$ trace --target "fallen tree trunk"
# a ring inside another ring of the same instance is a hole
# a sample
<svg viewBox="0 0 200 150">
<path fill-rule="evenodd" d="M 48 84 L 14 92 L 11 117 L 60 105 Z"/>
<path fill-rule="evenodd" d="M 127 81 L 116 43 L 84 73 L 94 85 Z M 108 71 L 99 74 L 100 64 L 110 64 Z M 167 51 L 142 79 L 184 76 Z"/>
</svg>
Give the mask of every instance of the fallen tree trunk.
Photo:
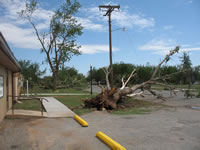
<svg viewBox="0 0 200 150">
<path fill-rule="evenodd" d="M 139 96 L 137 95 L 143 96 L 143 91 L 146 90 L 148 91 L 155 96 L 159 97 L 157 98 L 162 98 L 161 95 L 156 94 L 156 92 L 152 91 L 151 88 L 152 85 L 157 84 L 168 87 L 172 92 L 175 89 L 166 84 L 161 82 L 162 81 L 171 77 L 171 76 L 181 72 L 184 72 L 182 71 L 178 72 L 164 76 L 158 77 L 156 76 L 162 64 L 170 59 L 170 55 L 171 56 L 179 51 L 179 47 L 177 47 L 173 50 L 171 50 L 169 54 L 165 56 L 165 57 L 161 62 L 156 68 L 152 76 L 149 80 L 144 82 L 140 84 L 135 85 L 131 87 L 126 87 L 128 83 L 132 77 L 136 76 L 136 70 L 133 70 L 129 77 L 128 77 L 127 81 L 124 81 L 124 78 L 122 78 L 122 87 L 120 88 L 114 88 L 110 89 L 110 86 L 108 78 L 109 72 L 109 70 L 105 68 L 105 72 L 107 84 L 107 88 L 102 88 L 102 92 L 98 95 L 95 97 L 91 99 L 85 99 L 84 102 L 84 106 L 88 108 L 97 108 L 98 110 L 109 109 L 116 109 L 118 104 L 119 103 L 120 103 L 123 97 L 128 97 Z M 142 92 L 136 92 L 139 88 L 141 91 Z"/>
</svg>

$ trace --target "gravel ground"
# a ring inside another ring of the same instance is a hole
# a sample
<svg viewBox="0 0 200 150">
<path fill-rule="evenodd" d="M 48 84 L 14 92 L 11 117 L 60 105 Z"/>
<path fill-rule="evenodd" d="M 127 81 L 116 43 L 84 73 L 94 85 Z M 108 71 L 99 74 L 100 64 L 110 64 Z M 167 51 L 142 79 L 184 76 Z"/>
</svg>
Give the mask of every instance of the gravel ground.
<svg viewBox="0 0 200 150">
<path fill-rule="evenodd" d="M 200 99 L 194 99 L 189 100 L 180 98 L 178 98 L 173 100 L 171 99 L 162 103 L 164 103 L 174 107 L 165 107 L 161 110 L 155 111 L 149 114 L 141 115 L 115 115 L 104 112 L 94 112 L 81 116 L 89 123 L 89 127 L 85 128 L 81 127 L 78 123 L 71 118 L 49 119 L 5 119 L 0 126 L 0 150 L 74 150 L 110 150 L 105 144 L 95 137 L 97 131 L 102 131 L 125 147 L 129 150 L 200 150 L 200 110 L 191 109 L 189 106 L 200 106 Z M 154 101 L 162 102 L 160 101 L 151 99 Z"/>
<path fill-rule="evenodd" d="M 144 98 L 138 97 L 136 98 L 140 99 L 147 100 L 147 101 L 156 102 L 168 105 L 168 106 L 183 107 L 190 107 L 195 106 L 200 107 L 200 98 L 196 98 L 194 95 L 192 98 L 185 98 L 184 96 L 184 92 L 177 92 L 175 97 L 175 95 L 170 95 L 170 91 L 166 91 L 166 90 L 164 91 L 156 91 L 156 93 L 158 93 L 162 95 L 162 96 L 166 98 L 166 100 L 163 100 L 155 98 L 155 97 L 147 92 L 145 92 L 145 96 L 146 95 Z"/>
</svg>

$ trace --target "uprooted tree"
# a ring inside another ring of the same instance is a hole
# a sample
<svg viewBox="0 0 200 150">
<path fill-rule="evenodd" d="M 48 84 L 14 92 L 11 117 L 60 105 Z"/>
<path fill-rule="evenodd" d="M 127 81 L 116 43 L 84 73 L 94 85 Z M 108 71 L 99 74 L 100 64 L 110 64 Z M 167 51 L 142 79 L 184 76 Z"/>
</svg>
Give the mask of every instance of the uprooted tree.
<svg viewBox="0 0 200 150">
<path fill-rule="evenodd" d="M 160 68 L 162 64 L 168 62 L 171 56 L 178 52 L 179 51 L 179 47 L 178 45 L 175 49 L 170 51 L 158 65 L 152 75 L 150 79 L 142 83 L 134 85 L 131 87 L 127 87 L 127 85 L 131 79 L 135 77 L 137 73 L 138 72 L 134 69 L 126 81 L 125 82 L 124 78 L 121 79 L 122 85 L 123 86 L 116 88 L 111 88 L 110 86 L 109 77 L 110 69 L 108 68 L 104 68 L 104 70 L 106 81 L 106 88 L 104 88 L 100 85 L 99 85 L 102 89 L 101 93 L 95 97 L 91 99 L 85 99 L 84 102 L 84 107 L 93 108 L 97 108 L 98 110 L 107 109 L 116 109 L 118 104 L 122 99 L 124 97 L 133 97 L 139 95 L 143 96 L 143 92 L 146 90 L 150 92 L 153 95 L 159 98 L 163 98 L 161 96 L 151 89 L 152 84 L 153 85 L 158 85 L 166 87 L 170 89 L 175 95 L 174 88 L 170 86 L 165 81 L 174 75 L 187 70 L 184 70 L 174 73 L 163 76 L 159 76 L 158 73 Z"/>
</svg>

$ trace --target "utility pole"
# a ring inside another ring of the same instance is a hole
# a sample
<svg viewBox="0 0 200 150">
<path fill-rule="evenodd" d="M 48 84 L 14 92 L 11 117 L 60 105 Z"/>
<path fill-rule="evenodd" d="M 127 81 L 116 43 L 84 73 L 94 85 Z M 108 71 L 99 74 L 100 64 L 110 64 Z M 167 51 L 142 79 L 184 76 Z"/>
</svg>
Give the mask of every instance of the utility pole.
<svg viewBox="0 0 200 150">
<path fill-rule="evenodd" d="M 90 65 L 90 70 L 91 82 L 91 89 L 90 94 L 92 95 L 93 94 L 92 83 L 92 65 Z"/>
<path fill-rule="evenodd" d="M 29 95 L 29 90 L 28 92 L 29 88 L 29 84 L 27 79 L 27 98 Z"/>
<path fill-rule="evenodd" d="M 108 16 L 109 30 L 109 52 L 110 64 L 109 68 L 111 76 L 111 89 L 113 86 L 113 74 L 112 59 L 112 41 L 111 26 L 111 13 L 116 9 L 120 10 L 118 9 L 120 9 L 120 5 L 115 6 L 113 5 L 100 5 L 99 8 L 101 10 L 106 9 L 106 14 L 105 12 L 104 16 Z"/>
</svg>

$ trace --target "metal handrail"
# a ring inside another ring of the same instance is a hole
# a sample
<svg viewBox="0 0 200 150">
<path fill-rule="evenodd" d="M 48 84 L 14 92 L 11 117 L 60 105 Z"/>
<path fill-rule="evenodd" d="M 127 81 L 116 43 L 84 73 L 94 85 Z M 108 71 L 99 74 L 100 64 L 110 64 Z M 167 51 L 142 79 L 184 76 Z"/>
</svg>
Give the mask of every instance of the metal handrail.
<svg viewBox="0 0 200 150">
<path fill-rule="evenodd" d="M 40 101 L 41 110 L 41 114 L 43 117 L 43 111 L 44 113 L 45 108 L 43 104 L 43 100 L 47 101 L 47 102 L 49 101 L 45 98 L 39 97 L 24 97 L 27 99 L 35 99 Z M 18 97 L 18 98 L 23 96 L 18 96 L 8 95 L 8 97 L 12 97 L 12 116 L 14 113 L 14 105 L 16 104 L 16 100 L 15 102 L 14 97 Z"/>
</svg>

